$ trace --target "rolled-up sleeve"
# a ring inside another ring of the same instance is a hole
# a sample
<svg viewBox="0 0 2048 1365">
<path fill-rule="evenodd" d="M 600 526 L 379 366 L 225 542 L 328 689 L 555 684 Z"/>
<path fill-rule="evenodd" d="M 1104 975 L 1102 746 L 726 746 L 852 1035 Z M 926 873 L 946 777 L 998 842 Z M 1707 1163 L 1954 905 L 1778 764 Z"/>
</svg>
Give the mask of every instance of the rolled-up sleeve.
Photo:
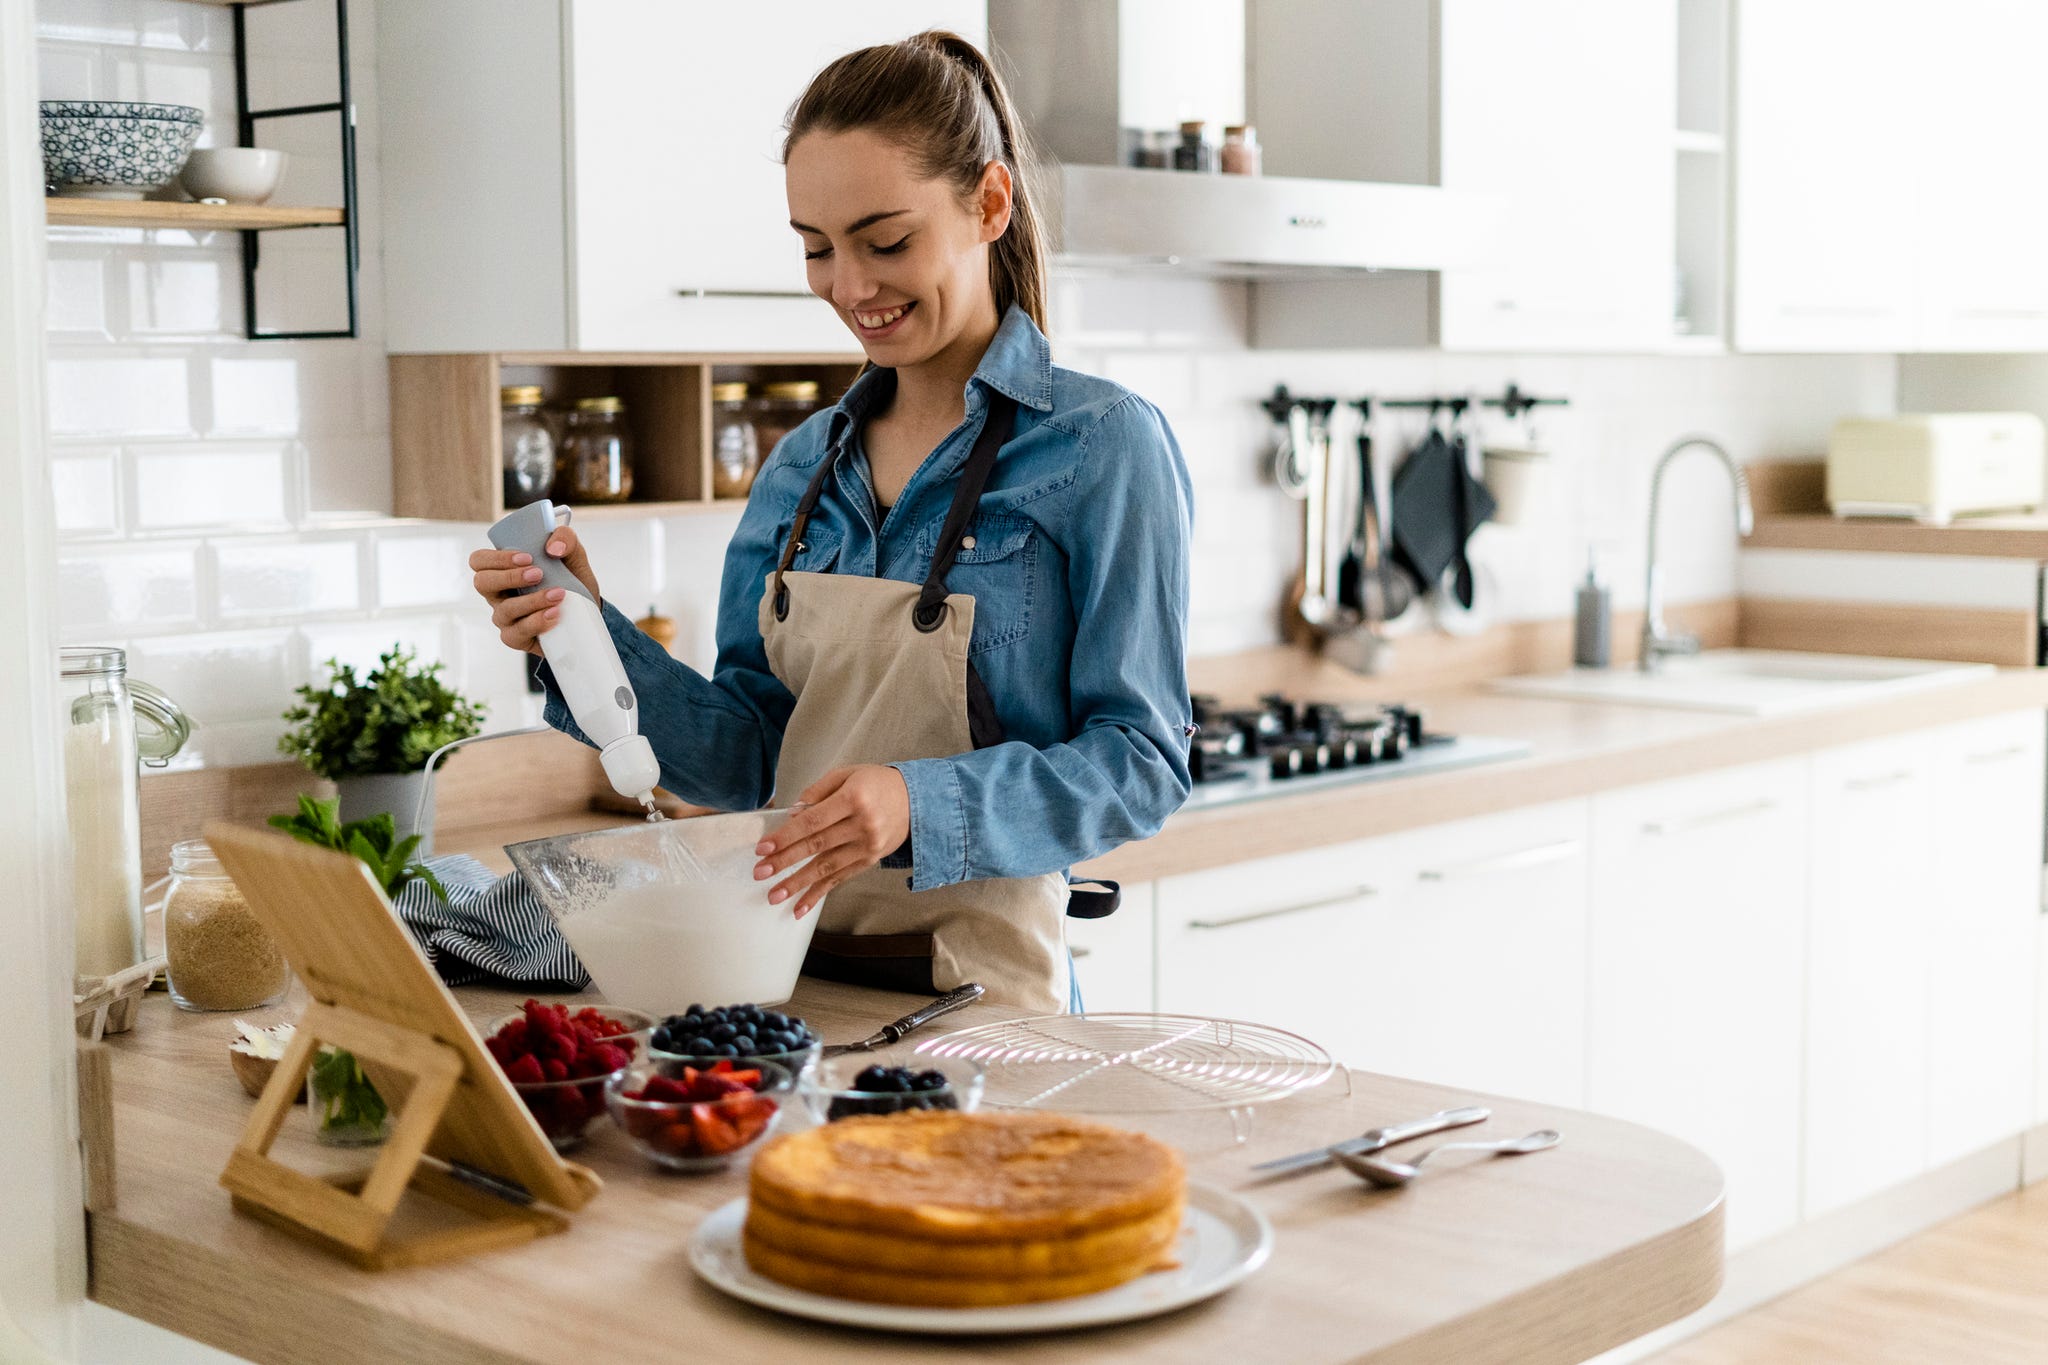
<svg viewBox="0 0 2048 1365">
<path fill-rule="evenodd" d="M 1072 500 L 1064 518 L 1069 593 L 1076 629 L 1067 679 L 1078 732 L 1069 740 L 1039 747 L 1015 740 L 955 756 L 898 763 L 910 795 L 913 891 L 984 878 L 1020 877 L 1062 871 L 1124 843 L 1154 835 L 1189 793 L 1186 638 L 1192 494 L 1184 459 L 1163 417 L 1143 399 L 1127 394 L 1098 419 L 1082 440 L 1080 475 L 1060 496 Z"/>
<path fill-rule="evenodd" d="M 662 787 L 689 802 L 722 810 L 751 810 L 766 804 L 772 795 L 776 761 L 794 698 L 770 670 L 758 624 L 758 603 L 764 579 L 775 565 L 780 513 L 795 500 L 779 495 L 789 473 L 771 466 L 763 469 L 726 553 L 717 621 L 718 656 L 710 678 L 671 656 L 607 602 L 603 616 L 637 696 L 639 729 L 648 739 L 661 766 Z M 544 664 L 538 671 L 546 691 L 544 718 L 550 726 L 589 744 L 576 724 L 550 671 Z"/>
</svg>

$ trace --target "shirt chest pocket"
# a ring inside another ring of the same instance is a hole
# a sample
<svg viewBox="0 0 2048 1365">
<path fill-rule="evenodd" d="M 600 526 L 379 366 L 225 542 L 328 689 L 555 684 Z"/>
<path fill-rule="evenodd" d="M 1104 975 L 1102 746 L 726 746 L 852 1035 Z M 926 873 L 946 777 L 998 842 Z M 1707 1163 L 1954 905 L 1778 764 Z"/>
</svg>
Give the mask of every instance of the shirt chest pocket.
<svg viewBox="0 0 2048 1365">
<path fill-rule="evenodd" d="M 1038 579 L 1040 536 L 1035 524 L 1023 518 L 984 513 L 969 520 L 946 581 L 949 592 L 973 596 L 975 603 L 970 655 L 980 654 L 1024 638 L 1029 633 Z M 935 523 L 919 534 L 918 555 L 920 566 L 929 566 L 937 552 L 942 525 Z"/>
<path fill-rule="evenodd" d="M 809 572 L 830 572 L 834 570 L 840 557 L 842 545 L 842 533 L 827 526 L 813 524 L 795 546 L 795 555 L 790 567 L 792 571 Z"/>
</svg>

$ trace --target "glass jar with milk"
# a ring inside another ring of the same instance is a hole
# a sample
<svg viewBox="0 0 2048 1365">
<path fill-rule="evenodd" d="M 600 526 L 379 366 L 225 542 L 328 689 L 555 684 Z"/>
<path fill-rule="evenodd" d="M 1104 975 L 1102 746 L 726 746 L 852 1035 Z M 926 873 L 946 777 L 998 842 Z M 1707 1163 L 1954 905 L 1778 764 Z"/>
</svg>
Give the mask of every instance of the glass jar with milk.
<svg viewBox="0 0 2048 1365">
<path fill-rule="evenodd" d="M 112 647 L 64 647 L 61 662 L 68 819 L 73 858 L 77 975 L 103 978 L 143 960 L 138 762 L 163 765 L 189 737 L 189 722 L 177 705 L 157 689 L 127 678 L 125 652 Z"/>
</svg>

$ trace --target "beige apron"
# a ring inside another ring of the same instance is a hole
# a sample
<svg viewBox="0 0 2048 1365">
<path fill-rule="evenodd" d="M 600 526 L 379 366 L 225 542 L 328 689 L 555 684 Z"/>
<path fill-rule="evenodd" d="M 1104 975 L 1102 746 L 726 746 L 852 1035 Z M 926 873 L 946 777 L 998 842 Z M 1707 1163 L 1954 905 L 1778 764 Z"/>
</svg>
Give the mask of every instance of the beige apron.
<svg viewBox="0 0 2048 1365">
<path fill-rule="evenodd" d="M 778 569 L 768 578 L 758 615 L 770 668 L 797 699 L 781 743 L 773 804 L 784 806 L 831 768 L 955 756 L 992 741 L 993 710 L 983 693 L 975 698 L 976 722 L 970 724 L 970 645 L 975 599 L 945 591 L 945 578 L 1014 414 L 1014 402 L 998 394 L 965 466 L 929 576 L 923 585 L 890 579 L 791 570 L 810 516 L 839 454 L 828 453 L 800 502 Z M 940 992 L 978 980 L 991 1000 L 1047 1012 L 1065 1011 L 1070 987 L 1063 928 L 1069 889 L 1062 874 L 965 882 L 912 893 L 906 868 L 873 867 L 828 893 L 805 973 L 898 990 Z"/>
</svg>

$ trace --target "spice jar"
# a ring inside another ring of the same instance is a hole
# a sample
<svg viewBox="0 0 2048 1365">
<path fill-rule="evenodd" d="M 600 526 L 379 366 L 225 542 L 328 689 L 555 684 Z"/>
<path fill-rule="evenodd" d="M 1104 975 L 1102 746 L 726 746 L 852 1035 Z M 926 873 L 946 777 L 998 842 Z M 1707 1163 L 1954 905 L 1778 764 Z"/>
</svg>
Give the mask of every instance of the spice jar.
<svg viewBox="0 0 2048 1365">
<path fill-rule="evenodd" d="M 281 1001 L 290 983 L 290 969 L 278 945 L 249 908 L 241 892 L 204 841 L 192 840 L 175 844 L 171 852 L 172 885 L 164 907 L 167 967 L 171 997 L 177 1006 L 192 1011 L 248 1010 Z"/>
<path fill-rule="evenodd" d="M 748 409 L 748 385 L 743 382 L 725 382 L 712 385 L 713 424 L 712 492 L 715 498 L 744 498 L 749 491 L 760 466 L 760 443 L 755 425 Z"/>
<path fill-rule="evenodd" d="M 765 461 L 788 433 L 794 430 L 819 409 L 819 384 L 813 380 L 768 383 L 765 387 L 763 400 L 756 406 L 754 420 L 757 436 L 757 446 Z"/>
<path fill-rule="evenodd" d="M 627 501 L 634 487 L 632 438 L 625 425 L 623 403 L 617 397 L 580 398 L 568 420 L 562 454 L 568 501 L 595 503 L 614 503 Z"/>
<path fill-rule="evenodd" d="M 542 389 L 538 385 L 507 386 L 501 389 L 501 440 L 504 507 L 509 510 L 548 496 L 558 472 L 554 438 L 541 413 Z"/>
<path fill-rule="evenodd" d="M 1225 125 L 1224 138 L 1219 154 L 1219 164 L 1221 173 L 1256 176 L 1262 174 L 1262 152 L 1255 128 L 1250 125 Z"/>
<path fill-rule="evenodd" d="M 1173 169 L 1178 171 L 1212 172 L 1216 170 L 1215 147 L 1207 140 L 1205 120 L 1184 121 L 1179 125 L 1181 140 L 1173 149 Z"/>
</svg>

